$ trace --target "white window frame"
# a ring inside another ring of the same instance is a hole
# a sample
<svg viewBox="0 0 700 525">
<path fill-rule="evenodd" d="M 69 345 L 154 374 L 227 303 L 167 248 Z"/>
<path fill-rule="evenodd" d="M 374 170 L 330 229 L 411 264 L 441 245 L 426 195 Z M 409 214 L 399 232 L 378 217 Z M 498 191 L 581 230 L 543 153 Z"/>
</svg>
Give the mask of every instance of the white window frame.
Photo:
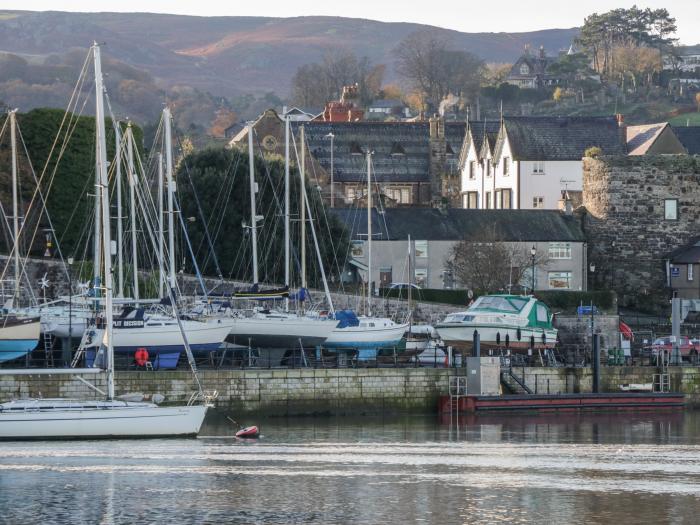
<svg viewBox="0 0 700 525">
<path fill-rule="evenodd" d="M 572 289 L 572 271 L 549 271 L 548 274 L 548 285 L 549 289 L 560 290 L 568 290 Z M 565 284 L 565 286 L 557 286 L 552 284 L 558 280 Z"/>
<path fill-rule="evenodd" d="M 563 260 L 566 259 L 570 260 L 572 258 L 571 247 L 571 242 L 550 242 L 548 248 L 548 258 L 551 259 Z"/>
<path fill-rule="evenodd" d="M 543 161 L 533 161 L 533 165 L 532 172 L 533 175 L 543 175 L 545 172 L 545 162 Z"/>
<path fill-rule="evenodd" d="M 678 199 L 673 198 L 669 198 L 664 200 L 664 220 L 678 220 Z M 673 204 L 673 207 L 668 205 Z"/>
<path fill-rule="evenodd" d="M 414 251 L 415 257 L 420 258 L 428 258 L 428 240 L 414 240 Z"/>
<path fill-rule="evenodd" d="M 504 157 L 503 160 L 502 173 L 503 177 L 508 177 L 510 174 L 510 158 L 508 157 Z"/>
<path fill-rule="evenodd" d="M 544 196 L 534 196 L 533 199 L 533 209 L 544 209 Z"/>
<path fill-rule="evenodd" d="M 361 258 L 365 256 L 364 249 L 365 241 L 351 241 L 351 254 L 353 258 Z"/>
<path fill-rule="evenodd" d="M 428 284 L 428 268 L 415 268 L 414 273 L 414 283 L 422 288 L 426 288 Z"/>
<path fill-rule="evenodd" d="M 469 162 L 468 172 L 468 176 L 469 180 L 475 180 L 476 178 L 476 161 L 473 160 Z"/>
</svg>

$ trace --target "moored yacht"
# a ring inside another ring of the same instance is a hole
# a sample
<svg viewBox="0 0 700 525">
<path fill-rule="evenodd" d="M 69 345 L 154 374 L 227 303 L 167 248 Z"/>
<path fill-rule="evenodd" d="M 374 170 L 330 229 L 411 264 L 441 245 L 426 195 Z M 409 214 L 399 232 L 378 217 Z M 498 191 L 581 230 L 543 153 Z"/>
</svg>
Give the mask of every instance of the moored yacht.
<svg viewBox="0 0 700 525">
<path fill-rule="evenodd" d="M 409 326 L 409 323 L 397 323 L 388 318 L 369 316 L 362 316 L 358 317 L 351 311 L 338 311 L 335 315 L 340 321 L 339 325 L 322 345 L 323 349 L 336 350 L 357 350 L 359 360 L 375 359 L 381 349 L 397 347 Z"/>
<path fill-rule="evenodd" d="M 511 349 L 544 348 L 553 348 L 557 341 L 557 329 L 552 325 L 553 316 L 548 306 L 532 296 L 504 295 L 485 295 L 477 299 L 466 311 L 451 313 L 435 327 L 445 344 L 460 350 L 472 350 L 475 330 L 479 334 L 481 348 L 507 348 Z"/>
</svg>

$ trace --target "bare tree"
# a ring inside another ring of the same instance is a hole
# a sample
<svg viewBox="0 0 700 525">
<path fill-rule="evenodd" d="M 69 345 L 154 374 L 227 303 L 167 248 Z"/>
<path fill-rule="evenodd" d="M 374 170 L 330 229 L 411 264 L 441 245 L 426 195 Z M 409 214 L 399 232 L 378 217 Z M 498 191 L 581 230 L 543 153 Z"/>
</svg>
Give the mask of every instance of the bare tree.
<svg viewBox="0 0 700 525">
<path fill-rule="evenodd" d="M 485 69 L 483 61 L 474 55 L 465 51 L 450 49 L 447 41 L 434 31 L 418 31 L 407 36 L 394 51 L 397 61 L 397 72 L 409 82 L 420 93 L 425 107 L 431 104 L 435 108 L 443 98 L 450 93 L 469 97 L 478 91 Z"/>
<path fill-rule="evenodd" d="M 477 238 L 465 239 L 456 244 L 451 251 L 447 263 L 453 270 L 455 278 L 463 285 L 470 289 L 483 293 L 506 292 L 516 291 L 522 287 L 532 287 L 530 275 L 532 264 L 532 258 L 529 248 L 521 243 L 501 241 L 496 227 L 489 229 Z M 547 260 L 547 254 L 538 252 L 535 256 L 535 266 L 543 265 Z"/>
<path fill-rule="evenodd" d="M 297 71 L 292 81 L 292 98 L 295 104 L 305 107 L 323 107 L 327 101 L 339 99 L 344 86 L 357 84 L 359 88 L 360 101 L 364 104 L 370 103 L 380 91 L 385 69 L 385 65 L 372 65 L 367 57 L 359 58 L 351 52 L 343 49 L 334 49 L 326 52 L 320 63 L 302 65 Z"/>
</svg>

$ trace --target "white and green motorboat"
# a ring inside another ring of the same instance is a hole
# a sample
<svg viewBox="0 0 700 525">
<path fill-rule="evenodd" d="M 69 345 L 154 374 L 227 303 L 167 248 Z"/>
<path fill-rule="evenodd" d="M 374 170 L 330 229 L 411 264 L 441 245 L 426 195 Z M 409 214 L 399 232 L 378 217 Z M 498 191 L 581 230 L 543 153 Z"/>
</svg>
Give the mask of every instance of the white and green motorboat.
<svg viewBox="0 0 700 525">
<path fill-rule="evenodd" d="M 524 350 L 531 347 L 539 349 L 554 347 L 557 341 L 557 329 L 552 325 L 553 315 L 546 304 L 532 296 L 506 295 L 488 295 L 479 297 L 466 311 L 451 313 L 435 327 L 445 344 L 460 350 L 472 350 L 475 330 L 479 333 L 481 348 L 496 348 L 516 350 Z"/>
</svg>

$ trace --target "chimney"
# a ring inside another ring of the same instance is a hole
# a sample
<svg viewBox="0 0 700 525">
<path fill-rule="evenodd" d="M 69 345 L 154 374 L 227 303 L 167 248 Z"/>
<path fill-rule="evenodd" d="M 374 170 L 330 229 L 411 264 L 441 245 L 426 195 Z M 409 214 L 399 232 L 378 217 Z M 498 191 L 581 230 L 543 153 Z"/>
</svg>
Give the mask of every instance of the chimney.
<svg viewBox="0 0 700 525">
<path fill-rule="evenodd" d="M 558 207 L 561 212 L 566 216 L 573 216 L 573 205 L 572 200 L 567 190 L 563 190 L 561 193 L 561 197 L 558 203 Z"/>
<path fill-rule="evenodd" d="M 619 131 L 619 139 L 623 147 L 623 151 L 627 151 L 627 136 L 626 125 L 624 119 L 624 115 L 618 112 L 615 116 Z"/>
<path fill-rule="evenodd" d="M 620 113 L 616 113 L 615 116 L 617 123 L 619 127 L 623 127 L 625 126 L 624 119 L 624 115 Z"/>
</svg>

